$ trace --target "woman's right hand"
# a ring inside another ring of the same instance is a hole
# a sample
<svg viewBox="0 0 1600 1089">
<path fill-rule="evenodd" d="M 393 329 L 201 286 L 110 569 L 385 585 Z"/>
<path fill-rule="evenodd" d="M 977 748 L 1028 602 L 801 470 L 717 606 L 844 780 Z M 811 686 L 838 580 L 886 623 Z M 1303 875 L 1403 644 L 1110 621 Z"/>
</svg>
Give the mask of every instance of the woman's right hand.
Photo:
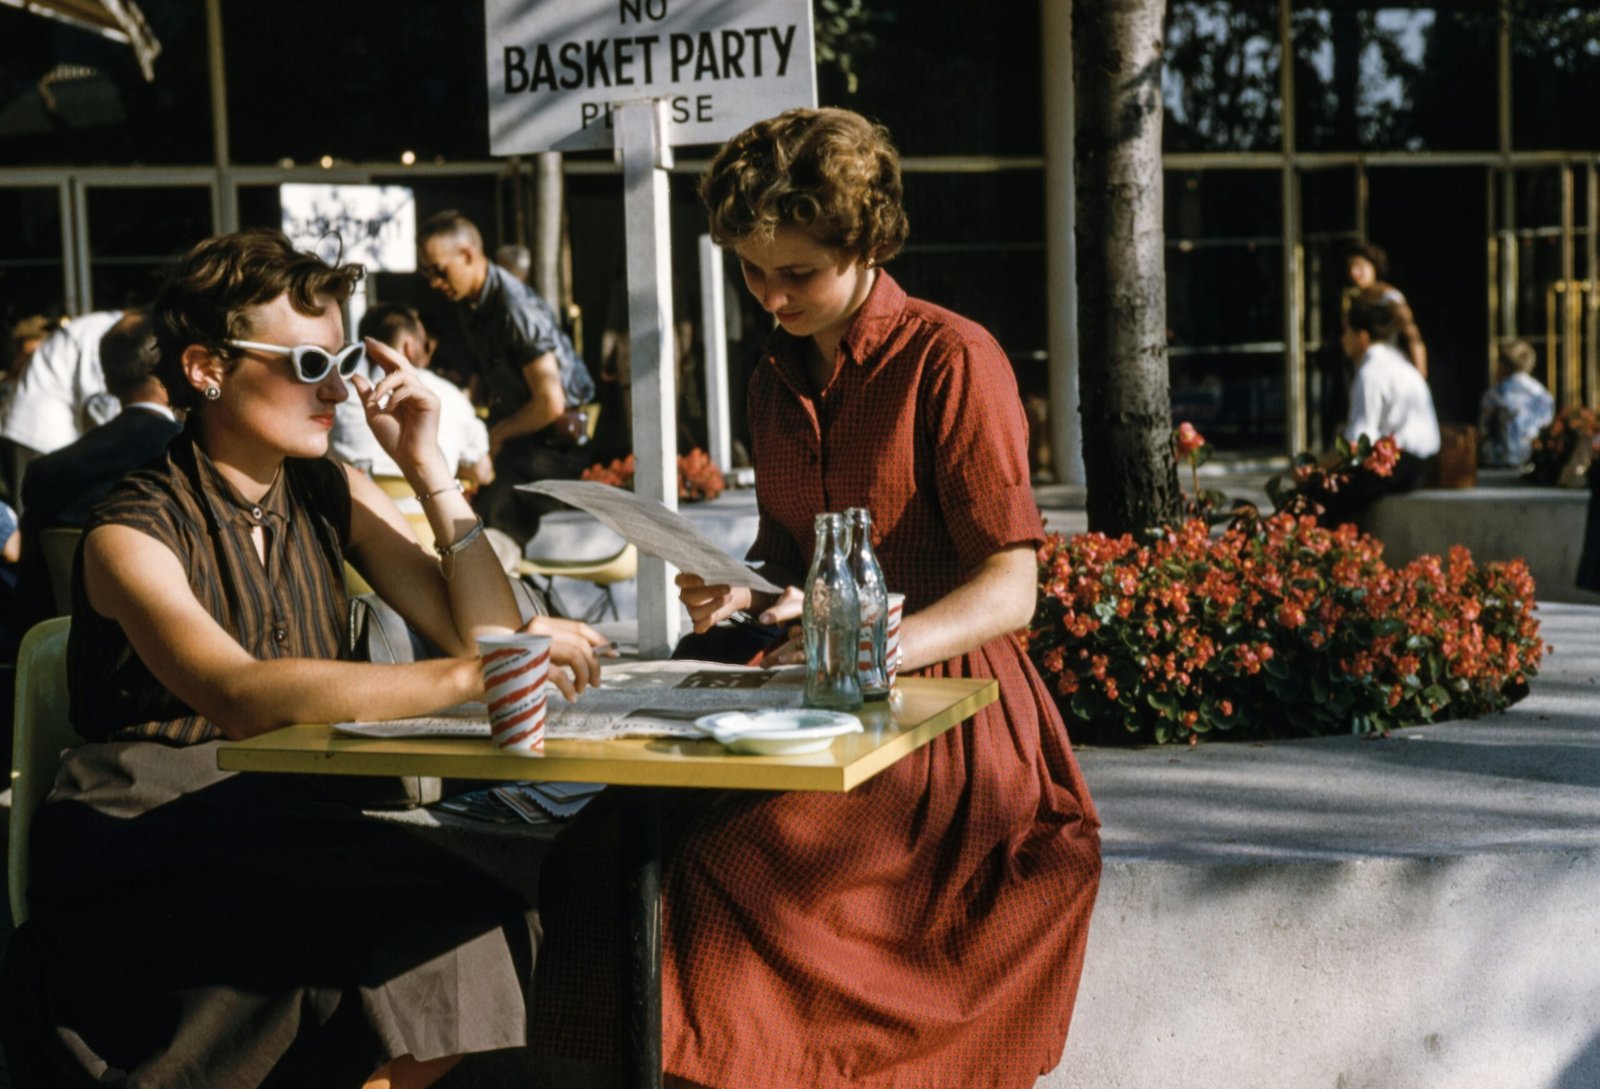
<svg viewBox="0 0 1600 1089">
<path fill-rule="evenodd" d="M 524 633 L 551 637 L 551 664 L 564 668 L 550 670 L 549 678 L 570 702 L 587 688 L 600 683 L 601 671 L 596 650 L 610 645 L 609 641 L 588 624 L 560 618 L 537 616 L 531 619 L 519 630 Z"/>
<path fill-rule="evenodd" d="M 695 632 L 701 634 L 736 612 L 753 608 L 753 592 L 748 588 L 706 583 L 701 576 L 685 572 L 677 575 L 676 583 L 680 591 L 680 600 L 688 610 Z"/>
</svg>

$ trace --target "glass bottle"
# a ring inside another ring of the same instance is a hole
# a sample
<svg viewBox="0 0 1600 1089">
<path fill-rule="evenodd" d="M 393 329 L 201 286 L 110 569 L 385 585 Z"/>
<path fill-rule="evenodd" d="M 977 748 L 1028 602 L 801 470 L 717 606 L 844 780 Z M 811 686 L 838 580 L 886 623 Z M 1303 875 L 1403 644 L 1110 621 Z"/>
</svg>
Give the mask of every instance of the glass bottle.
<svg viewBox="0 0 1600 1089">
<path fill-rule="evenodd" d="M 871 543 L 872 518 L 867 508 L 856 507 L 846 509 L 845 516 L 850 535 L 849 566 L 856 583 L 859 601 L 860 625 L 858 640 L 858 672 L 864 699 L 887 698 L 890 689 L 885 659 L 887 592 L 885 580 Z"/>
<path fill-rule="evenodd" d="M 855 581 L 848 564 L 848 530 L 842 515 L 827 513 L 815 516 L 815 553 L 806 581 L 802 616 L 806 659 L 805 706 L 850 712 L 863 706 L 863 698 L 857 671 L 857 646 L 860 624 L 859 602 Z"/>
</svg>

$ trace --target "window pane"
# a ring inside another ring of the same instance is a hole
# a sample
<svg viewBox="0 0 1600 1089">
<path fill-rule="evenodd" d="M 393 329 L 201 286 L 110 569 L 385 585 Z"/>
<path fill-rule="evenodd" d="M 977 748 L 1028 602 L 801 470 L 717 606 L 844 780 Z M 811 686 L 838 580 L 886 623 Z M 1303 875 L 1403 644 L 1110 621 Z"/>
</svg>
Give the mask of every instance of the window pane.
<svg viewBox="0 0 1600 1089">
<path fill-rule="evenodd" d="M 1294 12 L 1292 25 L 1295 59 L 1297 146 L 1303 150 L 1491 150 L 1497 145 L 1495 16 L 1493 4 L 1478 0 L 1431 6 L 1383 6 L 1362 0 L 1308 5 Z"/>
<path fill-rule="evenodd" d="M 1279 84 L 1278 9 L 1271 0 L 1174 0 L 1168 12 L 1163 89 L 1165 114 L 1164 147 L 1169 151 L 1274 150 L 1280 145 L 1282 135 Z"/>
<path fill-rule="evenodd" d="M 0 164 L 205 163 L 212 161 L 204 17 L 195 0 L 141 0 L 139 6 L 162 51 L 153 61 L 154 81 L 145 81 L 131 47 L 86 30 L 0 3 Z"/>
<path fill-rule="evenodd" d="M 1230 351 L 1172 358 L 1171 389 L 1174 422 L 1192 422 L 1212 444 L 1226 451 L 1281 451 L 1284 443 L 1283 352 L 1281 348 L 1248 352 Z"/>
<path fill-rule="evenodd" d="M 96 310 L 146 304 L 153 298 L 162 273 L 191 246 L 212 233 L 210 190 L 197 187 L 148 188 L 92 187 L 87 192 L 92 301 Z"/>
<path fill-rule="evenodd" d="M 1011 0 L 991 5 L 966 2 L 930 4 L 923 0 L 888 0 L 867 5 L 873 42 L 853 44 L 852 67 L 860 82 L 856 93 L 849 92 L 844 76 L 834 64 L 818 63 L 818 102 L 855 109 L 886 124 L 903 154 L 912 156 L 989 154 L 1032 155 L 1042 154 L 1042 57 L 1038 0 Z"/>
<path fill-rule="evenodd" d="M 1346 254 L 1359 240 L 1357 225 L 1357 173 L 1352 167 L 1306 171 L 1301 175 L 1302 267 L 1305 296 L 1303 327 L 1309 449 L 1330 449 L 1347 415 L 1348 364 L 1341 345 L 1342 314 L 1348 282 Z"/>
<path fill-rule="evenodd" d="M 228 89 L 233 155 L 237 162 L 315 161 L 326 154 L 348 161 L 396 161 L 404 150 L 413 151 L 419 160 L 488 158 L 484 22 L 482 4 L 393 5 L 382 0 L 352 0 L 332 4 L 310 0 L 277 0 L 273 4 L 228 0 L 223 5 L 223 26 L 230 67 Z"/>
<path fill-rule="evenodd" d="M 20 318 L 36 314 L 54 317 L 65 312 L 64 267 L 62 253 L 59 194 L 56 188 L 20 188 L 0 187 L 0 306 L 0 338 Z"/>
<path fill-rule="evenodd" d="M 1043 349 L 1046 343 L 1043 224 L 1044 200 L 1042 171 L 1030 170 L 975 174 L 910 174 L 905 179 L 905 204 L 911 232 L 905 252 L 890 264 L 890 271 L 909 293 L 948 308 L 985 326 L 1012 357 Z"/>
<path fill-rule="evenodd" d="M 1267 171 L 1168 172 L 1165 181 L 1166 261 L 1170 344 L 1178 350 L 1213 350 L 1220 346 L 1282 341 L 1281 198 L 1279 175 Z"/>
<path fill-rule="evenodd" d="M 1175 417 L 1196 423 L 1211 440 L 1228 449 L 1271 447 L 1282 442 L 1283 301 L 1280 178 L 1274 171 L 1169 171 L 1165 178 L 1166 269 L 1169 356 Z"/>
<path fill-rule="evenodd" d="M 1512 28 L 1513 145 L 1520 149 L 1593 149 L 1600 145 L 1600 116 L 1590 107 L 1575 108 L 1575 103 L 1588 103 L 1600 78 L 1600 13 L 1592 7 L 1520 4 L 1513 7 Z"/>
</svg>

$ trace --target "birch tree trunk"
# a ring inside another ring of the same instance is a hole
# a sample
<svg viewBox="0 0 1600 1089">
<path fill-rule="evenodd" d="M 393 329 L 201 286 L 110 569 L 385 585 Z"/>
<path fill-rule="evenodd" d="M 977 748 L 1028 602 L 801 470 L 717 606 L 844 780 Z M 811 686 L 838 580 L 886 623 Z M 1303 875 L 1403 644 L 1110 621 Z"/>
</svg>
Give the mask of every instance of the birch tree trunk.
<svg viewBox="0 0 1600 1089">
<path fill-rule="evenodd" d="M 1161 146 L 1162 108 L 1161 85 L 1164 0 L 1081 0 L 1073 5 L 1076 114 L 1076 205 L 1080 399 L 1089 528 L 1115 535 L 1170 523 L 1178 517 L 1181 502 L 1171 442 L 1172 427 L 1167 353 Z"/>
</svg>

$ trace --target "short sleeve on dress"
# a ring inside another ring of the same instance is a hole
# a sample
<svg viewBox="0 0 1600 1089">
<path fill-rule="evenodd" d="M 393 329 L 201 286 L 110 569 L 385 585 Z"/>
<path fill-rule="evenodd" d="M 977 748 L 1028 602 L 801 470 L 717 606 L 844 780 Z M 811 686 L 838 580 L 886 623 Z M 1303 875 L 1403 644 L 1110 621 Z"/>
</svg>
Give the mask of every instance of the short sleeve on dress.
<svg viewBox="0 0 1600 1089">
<path fill-rule="evenodd" d="M 967 339 L 943 356 L 930 375 L 930 394 L 925 402 L 926 424 L 935 441 L 935 468 L 942 511 L 963 566 L 969 570 L 1000 549 L 1025 543 L 1038 545 L 1044 535 L 1028 473 L 1027 426 L 1011 367 L 996 343 L 985 335 L 984 339 Z"/>
</svg>

